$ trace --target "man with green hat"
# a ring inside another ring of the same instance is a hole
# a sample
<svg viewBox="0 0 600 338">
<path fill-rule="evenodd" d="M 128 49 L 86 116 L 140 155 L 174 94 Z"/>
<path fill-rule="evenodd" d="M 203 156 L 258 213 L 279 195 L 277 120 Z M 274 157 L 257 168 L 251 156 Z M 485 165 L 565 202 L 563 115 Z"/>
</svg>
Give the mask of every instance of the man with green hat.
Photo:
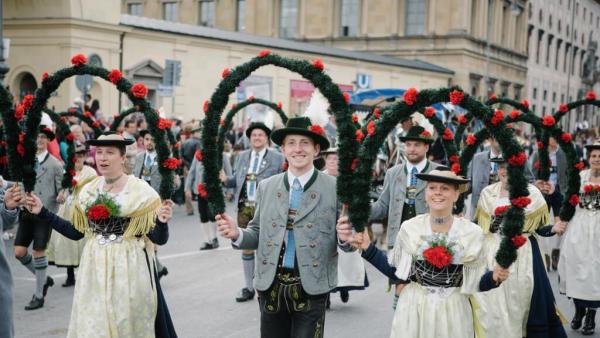
<svg viewBox="0 0 600 338">
<path fill-rule="evenodd" d="M 221 178 L 226 188 L 234 188 L 234 204 L 237 208 L 237 225 L 244 229 L 253 217 L 256 208 L 258 183 L 283 171 L 284 158 L 278 151 L 269 148 L 269 137 L 271 133 L 271 129 L 261 122 L 252 122 L 246 130 L 245 133 L 250 142 L 250 149 L 241 152 L 236 158 L 232 175 L 227 176 L 223 173 Z M 253 299 L 255 293 L 253 285 L 255 261 L 255 255 L 253 249 L 242 250 L 242 262 L 245 280 L 245 287 L 241 289 L 236 298 L 236 302 L 244 302 Z"/>
<path fill-rule="evenodd" d="M 257 250 L 255 286 L 259 293 L 259 303 L 261 314 L 261 337 L 322 337 L 324 331 L 325 309 L 329 293 L 337 284 L 337 245 L 345 251 L 353 250 L 347 243 L 351 238 L 338 238 L 336 234 L 337 210 L 336 182 L 334 178 L 315 169 L 312 161 L 319 155 L 320 149 L 328 149 L 329 143 L 322 127 L 312 124 L 308 117 L 289 118 L 286 127 L 272 132 L 271 140 L 279 145 L 289 165 L 288 171 L 265 180 L 258 186 L 256 211 L 246 230 L 239 228 L 230 216 L 223 214 L 216 217 L 220 232 L 223 236 L 232 240 L 235 248 Z"/>
</svg>

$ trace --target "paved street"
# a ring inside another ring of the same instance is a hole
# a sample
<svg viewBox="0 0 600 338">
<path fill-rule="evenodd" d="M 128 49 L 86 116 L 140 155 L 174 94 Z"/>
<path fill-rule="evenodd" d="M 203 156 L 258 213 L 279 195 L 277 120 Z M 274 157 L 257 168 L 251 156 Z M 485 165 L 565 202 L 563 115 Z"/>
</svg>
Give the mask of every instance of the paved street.
<svg viewBox="0 0 600 338">
<path fill-rule="evenodd" d="M 236 303 L 234 298 L 243 281 L 240 253 L 232 250 L 227 241 L 222 240 L 220 249 L 208 252 L 200 252 L 201 233 L 196 216 L 186 216 L 182 208 L 178 207 L 171 225 L 171 237 L 169 243 L 160 249 L 159 256 L 169 270 L 169 275 L 162 279 L 162 285 L 179 337 L 231 337 L 240 338 L 259 337 L 259 313 L 256 300 L 241 304 Z M 327 313 L 325 337 L 367 337 L 371 338 L 388 337 L 392 321 L 391 296 L 386 290 L 386 278 L 368 266 L 371 285 L 366 291 L 350 292 L 350 301 L 346 304 L 341 303 L 338 295 L 332 295 L 332 309 Z M 65 337 L 70 315 L 73 289 L 60 287 L 66 277 L 64 270 L 51 267 L 48 271 L 57 284 L 50 289 L 44 308 L 33 312 L 27 312 L 22 309 L 30 299 L 34 288 L 34 277 L 15 260 L 11 260 L 16 287 L 15 304 L 15 320 L 17 337 Z M 573 310 L 566 298 L 558 294 L 557 299 L 561 310 L 570 321 Z M 569 337 L 581 337 L 568 329 Z M 7 250 L 12 251 L 12 241 L 7 241 Z M 551 273 L 551 281 L 556 282 L 556 273 Z"/>
</svg>

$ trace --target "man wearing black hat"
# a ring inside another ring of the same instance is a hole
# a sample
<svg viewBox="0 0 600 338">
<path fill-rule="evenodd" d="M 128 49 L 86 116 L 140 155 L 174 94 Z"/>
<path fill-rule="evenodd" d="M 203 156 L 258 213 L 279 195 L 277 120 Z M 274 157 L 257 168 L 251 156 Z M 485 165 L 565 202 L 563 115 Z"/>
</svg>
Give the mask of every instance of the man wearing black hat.
<svg viewBox="0 0 600 338">
<path fill-rule="evenodd" d="M 55 284 L 53 279 L 47 276 L 48 259 L 45 252 L 50 237 L 51 229 L 48 223 L 27 212 L 22 212 L 19 220 L 20 222 L 14 245 L 14 250 L 16 258 L 35 275 L 36 281 L 35 293 L 25 310 L 33 310 L 43 307 L 47 289 Z M 56 138 L 54 132 L 42 124 L 37 138 L 36 169 L 37 178 L 34 191 L 35 195 L 39 196 L 44 206 L 49 210 L 56 212 L 60 203 L 65 202 L 57 197 L 62 188 L 61 183 L 63 175 L 63 169 L 61 163 L 48 152 L 48 143 Z M 33 255 L 28 252 L 28 247 L 33 242 Z"/>
<path fill-rule="evenodd" d="M 268 148 L 271 131 L 263 122 L 252 122 L 245 132 L 249 140 L 251 148 L 243 152 L 237 157 L 233 170 L 233 175 L 228 177 L 223 174 L 221 178 L 227 188 L 235 188 L 234 203 L 237 207 L 237 223 L 241 228 L 245 228 L 254 215 L 256 207 L 256 201 L 258 184 L 263 180 L 283 171 L 282 167 L 284 160 L 283 156 L 278 151 Z M 247 301 L 253 299 L 255 292 L 253 287 L 254 269 L 255 264 L 254 262 L 255 256 L 253 250 L 245 250 L 241 252 L 245 279 L 245 286 L 236 297 L 236 301 L 241 302 Z"/>
<path fill-rule="evenodd" d="M 311 124 L 309 117 L 295 117 L 288 120 L 286 127 L 272 132 L 271 139 L 280 146 L 289 164 L 288 172 L 265 179 L 258 187 L 256 212 L 246 229 L 239 228 L 233 219 L 225 214 L 216 216 L 220 234 L 232 240 L 235 248 L 257 250 L 258 258 L 255 285 L 259 293 L 259 303 L 261 314 L 261 338 L 284 337 L 306 338 L 323 336 L 326 304 L 329 292 L 337 286 L 337 246 L 346 252 L 353 249 L 346 243 L 352 236 L 336 237 L 337 202 L 335 178 L 316 170 L 312 162 L 322 149 L 328 148 L 329 143 L 322 128 Z"/>
</svg>

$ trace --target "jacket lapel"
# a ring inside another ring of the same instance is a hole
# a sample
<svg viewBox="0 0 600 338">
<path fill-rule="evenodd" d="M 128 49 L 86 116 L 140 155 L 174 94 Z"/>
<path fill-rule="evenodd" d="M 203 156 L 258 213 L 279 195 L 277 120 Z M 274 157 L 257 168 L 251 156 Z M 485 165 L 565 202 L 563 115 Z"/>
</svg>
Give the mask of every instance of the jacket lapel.
<svg viewBox="0 0 600 338">
<path fill-rule="evenodd" d="M 264 156 L 263 157 L 262 161 L 259 164 L 259 168 L 257 174 L 258 175 L 260 175 L 269 165 L 270 161 L 269 150 L 267 149 Z"/>
<path fill-rule="evenodd" d="M 401 196 L 404 196 L 406 192 L 406 182 L 407 178 L 406 169 L 406 164 L 403 164 L 399 171 L 399 174 L 397 178 L 398 190 L 399 191 Z"/>
<path fill-rule="evenodd" d="M 289 205 L 289 192 L 286 187 L 283 181 L 287 179 L 287 175 L 282 175 L 282 179 L 280 181 L 276 190 L 276 197 L 277 201 L 276 203 L 276 207 L 282 219 L 287 222 Z"/>
<path fill-rule="evenodd" d="M 300 221 L 315 209 L 320 199 L 320 193 L 316 189 L 316 185 L 312 185 L 307 191 L 303 192 L 299 211 L 293 223 L 297 223 Z"/>
</svg>

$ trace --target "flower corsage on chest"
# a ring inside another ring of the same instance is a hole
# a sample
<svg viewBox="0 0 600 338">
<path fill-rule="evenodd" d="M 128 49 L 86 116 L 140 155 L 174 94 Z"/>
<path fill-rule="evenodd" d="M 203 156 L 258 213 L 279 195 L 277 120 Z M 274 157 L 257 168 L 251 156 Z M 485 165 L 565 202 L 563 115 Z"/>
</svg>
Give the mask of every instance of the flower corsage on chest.
<svg viewBox="0 0 600 338">
<path fill-rule="evenodd" d="M 597 185 L 593 184 L 584 185 L 580 194 L 579 203 L 579 207 L 590 210 L 600 210 L 600 184 Z"/>
<path fill-rule="evenodd" d="M 113 241 L 120 237 L 124 234 L 127 222 L 126 219 L 120 216 L 120 206 L 113 197 L 105 193 L 99 193 L 93 201 L 87 204 L 85 211 L 92 231 L 96 234 L 99 240 L 103 239 Z"/>
<path fill-rule="evenodd" d="M 424 241 L 421 245 L 416 256 L 414 256 L 411 272 L 411 280 L 425 287 L 443 288 L 458 287 L 462 284 L 462 266 L 460 263 L 461 246 L 459 242 L 449 237 L 448 234 L 435 233 L 424 237 Z"/>
</svg>

